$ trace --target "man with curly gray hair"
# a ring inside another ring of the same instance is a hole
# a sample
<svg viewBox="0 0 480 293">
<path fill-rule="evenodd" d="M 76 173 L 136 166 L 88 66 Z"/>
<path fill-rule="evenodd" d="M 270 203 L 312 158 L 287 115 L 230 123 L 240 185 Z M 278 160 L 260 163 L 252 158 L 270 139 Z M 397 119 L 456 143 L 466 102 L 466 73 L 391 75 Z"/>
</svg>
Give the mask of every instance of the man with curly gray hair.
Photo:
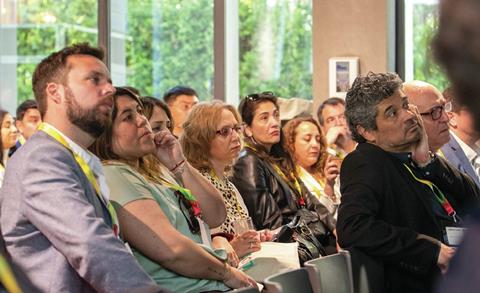
<svg viewBox="0 0 480 293">
<path fill-rule="evenodd" d="M 402 80 L 394 73 L 371 73 L 356 79 L 346 96 L 346 117 L 353 137 L 359 144 L 356 150 L 346 157 L 341 168 L 341 183 L 342 201 L 338 212 L 337 233 L 340 246 L 351 251 L 355 273 L 361 265 L 365 268 L 371 292 L 430 292 L 434 279 L 447 268 L 455 249 L 450 247 L 458 244 L 449 232 L 451 227 L 461 226 L 461 218 L 468 213 L 468 208 L 478 205 L 479 190 L 470 178 L 464 175 L 430 152 L 424 126 L 417 109 L 410 104 L 402 86 Z"/>
</svg>

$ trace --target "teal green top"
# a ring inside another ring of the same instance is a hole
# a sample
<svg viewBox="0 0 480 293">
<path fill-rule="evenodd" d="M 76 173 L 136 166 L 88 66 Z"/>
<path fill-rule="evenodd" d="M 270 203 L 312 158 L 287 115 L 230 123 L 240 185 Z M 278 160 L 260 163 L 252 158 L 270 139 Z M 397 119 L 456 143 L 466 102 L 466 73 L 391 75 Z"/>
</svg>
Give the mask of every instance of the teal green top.
<svg viewBox="0 0 480 293">
<path fill-rule="evenodd" d="M 107 184 L 110 190 L 110 199 L 114 206 L 124 206 L 130 202 L 140 199 L 154 199 L 160 207 L 171 224 L 176 230 L 201 246 L 213 255 L 216 255 L 211 249 L 202 245 L 200 233 L 196 234 L 191 233 L 186 219 L 181 209 L 184 209 L 185 216 L 189 213 L 183 206 L 179 204 L 179 200 L 172 190 L 162 185 L 149 182 L 139 173 L 128 165 L 120 163 L 110 163 L 104 167 Z M 223 291 L 230 290 L 222 282 L 204 279 L 195 279 L 180 275 L 163 267 L 159 264 L 151 260 L 133 247 L 132 248 L 133 254 L 144 269 L 158 284 L 174 292 L 192 292 L 215 291 L 213 290 Z"/>
</svg>

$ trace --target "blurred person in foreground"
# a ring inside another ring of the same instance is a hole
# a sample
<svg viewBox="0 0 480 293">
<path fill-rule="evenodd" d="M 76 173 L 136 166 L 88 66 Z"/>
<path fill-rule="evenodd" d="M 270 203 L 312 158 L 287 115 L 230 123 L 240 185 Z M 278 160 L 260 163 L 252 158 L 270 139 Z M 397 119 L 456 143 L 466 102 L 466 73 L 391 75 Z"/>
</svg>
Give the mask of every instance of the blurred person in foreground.
<svg viewBox="0 0 480 293">
<path fill-rule="evenodd" d="M 472 113 L 476 130 L 480 132 L 480 77 L 478 73 L 480 69 L 480 0 L 442 0 L 440 4 L 440 17 L 438 31 L 434 39 L 433 46 L 437 60 L 443 65 L 452 84 L 453 91 L 462 104 Z M 478 247 L 480 240 L 480 219 L 477 215 L 458 250 L 457 254 L 452 261 L 450 269 L 443 282 L 439 283 L 437 287 L 437 292 L 452 292 L 460 290 L 467 293 L 480 291 L 480 277 L 478 273 L 478 263 L 480 263 L 480 254 Z"/>
</svg>

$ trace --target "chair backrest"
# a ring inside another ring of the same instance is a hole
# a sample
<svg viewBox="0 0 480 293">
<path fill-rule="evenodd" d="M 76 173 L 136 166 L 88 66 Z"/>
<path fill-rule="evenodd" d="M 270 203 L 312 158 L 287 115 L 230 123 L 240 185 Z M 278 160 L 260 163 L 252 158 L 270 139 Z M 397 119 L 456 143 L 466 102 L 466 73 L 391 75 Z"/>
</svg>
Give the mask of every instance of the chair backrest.
<svg viewBox="0 0 480 293">
<path fill-rule="evenodd" d="M 257 288 L 249 287 L 245 287 L 247 288 L 236 289 L 230 292 L 235 293 L 258 293 L 260 292 Z"/>
<path fill-rule="evenodd" d="M 309 278 L 307 270 L 304 267 L 299 269 L 293 270 L 276 274 L 265 279 L 264 282 L 265 287 L 268 293 L 288 293 L 292 292 L 299 293 L 313 293 L 313 291 Z"/>
<path fill-rule="evenodd" d="M 341 251 L 339 253 L 311 260 L 305 263 L 305 268 L 307 269 L 312 285 L 313 291 L 316 293 L 352 293 L 354 292 L 352 271 L 350 255 L 348 251 Z"/>
</svg>

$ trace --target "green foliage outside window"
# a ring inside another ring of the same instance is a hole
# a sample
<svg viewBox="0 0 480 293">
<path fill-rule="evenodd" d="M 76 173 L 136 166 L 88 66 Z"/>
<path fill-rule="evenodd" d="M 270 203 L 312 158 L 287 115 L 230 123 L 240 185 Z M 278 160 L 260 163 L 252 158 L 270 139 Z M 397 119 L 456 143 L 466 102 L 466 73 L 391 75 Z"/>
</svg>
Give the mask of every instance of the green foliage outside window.
<svg viewBox="0 0 480 293">
<path fill-rule="evenodd" d="M 214 0 L 189 0 L 177 1 L 155 0 L 141 1 L 127 0 L 125 48 L 126 52 L 126 76 L 127 84 L 139 88 L 142 93 L 159 97 L 168 89 L 179 84 L 190 86 L 197 90 L 200 100 L 210 100 L 213 93 L 213 4 Z M 312 99 L 312 54 L 311 33 L 312 29 L 311 0 L 299 0 L 295 1 L 283 0 L 239 0 L 240 71 L 239 75 L 241 95 L 270 89 L 282 97 L 297 97 Z M 36 64 L 48 54 L 72 43 L 88 41 L 93 45 L 97 44 L 97 0 L 67 1 L 45 0 L 20 0 L 18 4 L 17 53 L 19 60 L 17 67 L 18 104 L 32 97 L 31 84 L 31 77 Z M 259 46 L 267 42 L 261 33 L 267 19 L 271 30 L 268 41 L 272 50 L 260 53 Z M 272 54 L 272 68 L 267 69 L 268 74 L 262 74 L 262 58 Z"/>
<path fill-rule="evenodd" d="M 413 12 L 413 49 L 414 79 L 428 82 L 436 86 L 442 92 L 448 85 L 448 80 L 442 69 L 433 59 L 431 44 L 431 41 L 438 27 L 438 5 L 415 4 Z"/>
</svg>

